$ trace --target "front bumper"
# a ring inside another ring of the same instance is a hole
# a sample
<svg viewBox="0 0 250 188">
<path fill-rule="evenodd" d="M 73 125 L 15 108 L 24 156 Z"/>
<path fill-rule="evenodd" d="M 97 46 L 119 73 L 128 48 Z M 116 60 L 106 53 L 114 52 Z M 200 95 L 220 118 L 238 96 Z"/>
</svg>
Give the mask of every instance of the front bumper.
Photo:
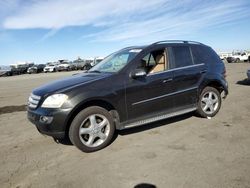
<svg viewBox="0 0 250 188">
<path fill-rule="evenodd" d="M 54 70 L 55 69 L 51 69 L 47 68 L 42 71 L 47 72 L 53 72 Z"/>
<path fill-rule="evenodd" d="M 26 73 L 36 73 L 37 71 L 37 69 L 31 69 L 26 71 L 28 72 Z"/>
<path fill-rule="evenodd" d="M 71 109 L 47 109 L 39 108 L 34 110 L 29 108 L 28 108 L 27 112 L 27 116 L 30 122 L 32 122 L 36 127 L 40 133 L 51 136 L 54 138 L 59 139 L 65 138 L 66 135 L 65 135 L 67 124 L 67 119 L 68 121 L 69 114 L 71 111 Z M 48 122 L 42 121 L 44 116 L 49 118 L 49 120 Z"/>
</svg>

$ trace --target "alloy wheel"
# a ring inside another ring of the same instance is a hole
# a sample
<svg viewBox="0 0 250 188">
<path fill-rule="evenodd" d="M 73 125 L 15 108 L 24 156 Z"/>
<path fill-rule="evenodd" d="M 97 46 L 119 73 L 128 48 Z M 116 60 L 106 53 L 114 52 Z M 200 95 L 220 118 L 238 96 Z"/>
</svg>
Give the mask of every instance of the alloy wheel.
<svg viewBox="0 0 250 188">
<path fill-rule="evenodd" d="M 95 147 L 99 146 L 106 141 L 110 132 L 110 124 L 107 118 L 104 116 L 100 114 L 93 114 L 89 116 L 82 122 L 82 123 L 79 129 L 79 135 L 81 142 L 85 145 L 89 147 Z"/>
</svg>

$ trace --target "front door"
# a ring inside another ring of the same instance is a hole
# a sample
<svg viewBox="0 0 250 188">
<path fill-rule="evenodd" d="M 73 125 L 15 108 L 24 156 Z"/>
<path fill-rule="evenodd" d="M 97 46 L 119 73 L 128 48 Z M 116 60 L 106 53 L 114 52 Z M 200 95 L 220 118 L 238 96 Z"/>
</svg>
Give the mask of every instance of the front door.
<svg viewBox="0 0 250 188">
<path fill-rule="evenodd" d="M 128 120 L 139 119 L 143 117 L 152 117 L 156 115 L 167 111 L 172 109 L 173 105 L 173 96 L 171 95 L 174 87 L 172 82 L 173 78 L 173 74 L 172 71 L 168 71 L 168 57 L 165 49 L 164 49 L 151 52 L 141 59 L 141 62 L 138 62 L 138 68 L 142 68 L 146 70 L 147 76 L 140 78 L 129 78 L 126 85 L 126 100 L 127 108 Z"/>
</svg>

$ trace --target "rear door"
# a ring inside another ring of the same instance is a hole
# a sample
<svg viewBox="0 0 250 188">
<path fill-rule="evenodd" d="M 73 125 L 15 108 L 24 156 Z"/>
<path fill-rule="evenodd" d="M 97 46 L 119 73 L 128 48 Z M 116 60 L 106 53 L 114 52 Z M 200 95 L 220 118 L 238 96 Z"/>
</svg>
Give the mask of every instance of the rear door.
<svg viewBox="0 0 250 188">
<path fill-rule="evenodd" d="M 204 63 L 196 64 L 194 64 L 193 55 L 192 57 L 191 48 L 187 45 L 177 45 L 169 48 L 169 52 L 171 57 L 170 60 L 170 67 L 173 72 L 173 83 L 175 87 L 174 90 L 175 94 L 174 103 L 174 107 L 177 109 L 190 108 L 195 106 L 198 98 L 198 87 L 203 76 L 206 72 L 207 71 Z"/>
</svg>

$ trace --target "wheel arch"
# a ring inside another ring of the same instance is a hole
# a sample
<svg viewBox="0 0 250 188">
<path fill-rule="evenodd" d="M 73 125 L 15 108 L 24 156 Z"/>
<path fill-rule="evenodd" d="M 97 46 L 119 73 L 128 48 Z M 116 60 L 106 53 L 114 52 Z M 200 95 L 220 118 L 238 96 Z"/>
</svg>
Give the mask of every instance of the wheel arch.
<svg viewBox="0 0 250 188">
<path fill-rule="evenodd" d="M 221 94 L 224 90 L 225 94 L 225 97 L 228 93 L 228 89 L 227 86 L 220 81 L 218 80 L 210 80 L 205 83 L 201 85 L 203 86 L 201 88 L 200 86 L 199 94 L 201 93 L 204 88 L 210 86 L 208 87 L 213 87 L 219 91 Z"/>
<path fill-rule="evenodd" d="M 73 120 L 78 113 L 84 109 L 91 106 L 98 106 L 103 108 L 107 110 L 111 115 L 113 117 L 116 128 L 116 130 L 119 126 L 120 121 L 119 114 L 115 107 L 109 102 L 101 99 L 94 99 L 92 100 L 91 100 L 83 102 L 75 107 L 70 114 L 66 122 L 65 135 L 69 136 L 68 135 L 70 126 Z"/>
</svg>

